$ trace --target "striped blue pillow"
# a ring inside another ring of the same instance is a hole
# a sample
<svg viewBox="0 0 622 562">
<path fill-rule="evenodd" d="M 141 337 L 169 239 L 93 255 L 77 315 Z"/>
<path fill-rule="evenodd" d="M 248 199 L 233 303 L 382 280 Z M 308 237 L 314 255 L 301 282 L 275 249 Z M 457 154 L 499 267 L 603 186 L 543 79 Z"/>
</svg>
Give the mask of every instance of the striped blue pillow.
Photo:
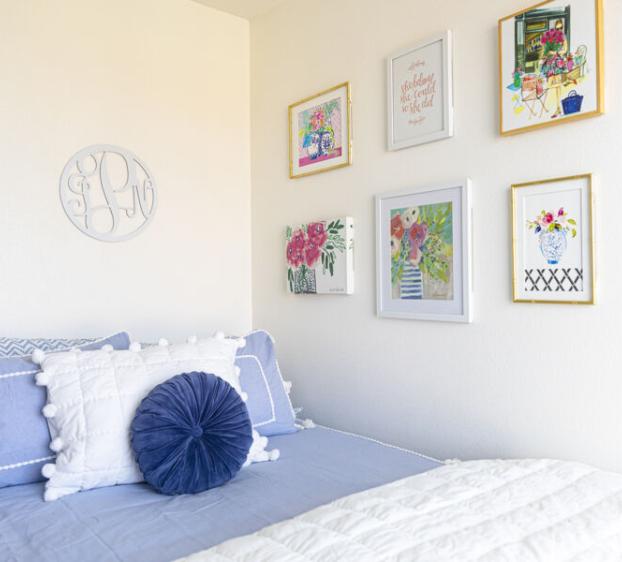
<svg viewBox="0 0 622 562">
<path fill-rule="evenodd" d="M 130 342 L 129 334 L 123 332 L 106 338 L 90 340 L 10 340 L 3 338 L 5 350 L 12 349 L 18 356 L 0 357 L 0 488 L 44 480 L 40 472 L 43 464 L 54 458 L 54 453 L 49 449 L 50 435 L 46 421 L 41 412 L 47 398 L 45 388 L 36 385 L 34 379 L 40 368 L 31 359 L 32 350 L 39 348 L 47 352 L 68 350 L 75 347 L 83 349 L 98 349 L 107 343 L 117 349 L 128 349 Z"/>
</svg>

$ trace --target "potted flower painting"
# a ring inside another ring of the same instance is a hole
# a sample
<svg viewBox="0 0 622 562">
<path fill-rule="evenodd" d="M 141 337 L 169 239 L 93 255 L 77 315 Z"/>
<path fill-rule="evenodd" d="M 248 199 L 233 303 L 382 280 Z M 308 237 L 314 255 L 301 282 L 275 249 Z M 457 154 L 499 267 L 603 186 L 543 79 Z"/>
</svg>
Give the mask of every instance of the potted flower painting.
<svg viewBox="0 0 622 562">
<path fill-rule="evenodd" d="M 514 246 L 513 251 L 513 290 L 515 302 L 576 303 L 590 304 L 594 302 L 594 280 L 592 218 L 592 177 L 588 174 L 512 185 Z"/>
<path fill-rule="evenodd" d="M 448 202 L 424 206 L 391 210 L 391 261 L 392 293 L 394 298 L 409 299 L 421 299 L 425 297 L 432 299 L 451 298 L 453 292 L 452 279 L 452 204 Z"/>
<path fill-rule="evenodd" d="M 577 224 L 575 219 L 568 217 L 568 213 L 561 207 L 557 212 L 548 212 L 543 209 L 536 219 L 528 221 L 528 228 L 538 235 L 540 251 L 550 265 L 557 265 L 567 249 L 568 243 L 567 237 L 570 232 L 572 238 L 576 238 L 577 234 Z"/>
<path fill-rule="evenodd" d="M 472 321 L 471 248 L 471 218 L 470 183 L 467 179 L 453 184 L 415 189 L 379 195 L 376 199 L 377 247 L 377 304 L 379 316 L 395 318 L 467 322 Z"/>
<path fill-rule="evenodd" d="M 287 227 L 286 234 L 287 282 L 290 293 L 297 294 L 351 294 L 353 290 L 353 220 L 347 216 L 333 220 L 309 222 L 310 223 Z"/>
</svg>

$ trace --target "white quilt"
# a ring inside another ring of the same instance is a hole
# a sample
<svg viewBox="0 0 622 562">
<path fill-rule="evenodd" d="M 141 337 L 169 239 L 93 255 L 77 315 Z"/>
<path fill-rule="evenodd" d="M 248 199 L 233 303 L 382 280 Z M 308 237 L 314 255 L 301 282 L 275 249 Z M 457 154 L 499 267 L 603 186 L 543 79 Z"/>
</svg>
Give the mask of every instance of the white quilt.
<svg viewBox="0 0 622 562">
<path fill-rule="evenodd" d="M 305 561 L 338 562 L 380 562 L 385 561 L 418 562 L 474 561 L 489 562 L 555 562 L 562 561 L 585 562 L 622 561 L 622 475 L 609 473 L 576 463 L 546 460 L 519 460 L 515 461 L 475 461 L 445 465 L 437 469 L 347 497 L 247 536 L 231 540 L 186 558 L 185 562 L 300 562 Z"/>
</svg>

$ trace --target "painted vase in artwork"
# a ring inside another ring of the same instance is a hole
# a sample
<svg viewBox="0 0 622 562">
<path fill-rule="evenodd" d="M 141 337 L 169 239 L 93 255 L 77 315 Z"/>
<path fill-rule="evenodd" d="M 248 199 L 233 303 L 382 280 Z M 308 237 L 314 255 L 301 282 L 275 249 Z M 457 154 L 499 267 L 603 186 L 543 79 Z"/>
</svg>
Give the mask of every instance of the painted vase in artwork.
<svg viewBox="0 0 622 562">
<path fill-rule="evenodd" d="M 560 230 L 554 230 L 551 232 L 545 231 L 540 233 L 539 239 L 540 249 L 548 264 L 553 265 L 558 264 L 567 248 L 568 244 L 566 231 Z"/>
<path fill-rule="evenodd" d="M 549 265 L 557 265 L 566 251 L 568 246 L 568 233 L 574 238 L 577 236 L 577 224 L 576 220 L 569 217 L 568 213 L 563 207 L 556 211 L 543 210 L 533 221 L 529 220 L 527 222 L 528 229 L 533 231 L 539 238 L 539 244 L 540 250 Z"/>
</svg>

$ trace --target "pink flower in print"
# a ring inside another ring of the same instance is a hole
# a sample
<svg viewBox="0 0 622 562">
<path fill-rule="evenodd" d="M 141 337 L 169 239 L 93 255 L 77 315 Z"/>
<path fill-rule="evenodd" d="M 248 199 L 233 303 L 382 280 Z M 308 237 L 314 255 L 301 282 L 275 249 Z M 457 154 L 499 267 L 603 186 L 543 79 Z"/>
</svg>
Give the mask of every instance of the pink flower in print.
<svg viewBox="0 0 622 562">
<path fill-rule="evenodd" d="M 305 235 L 302 229 L 298 229 L 300 230 L 295 231 L 293 235 L 291 240 L 294 245 L 294 247 L 300 250 L 303 250 L 305 245 Z"/>
<path fill-rule="evenodd" d="M 428 227 L 424 222 L 420 224 L 416 223 L 412 227 L 409 232 L 409 234 L 411 241 L 411 246 L 414 248 L 421 248 L 424 244 L 427 237 Z"/>
<path fill-rule="evenodd" d="M 403 237 L 404 233 L 404 229 L 401 216 L 398 212 L 391 220 L 391 235 L 399 239 Z"/>
<path fill-rule="evenodd" d="M 549 212 L 550 213 L 546 213 L 543 219 L 544 223 L 546 224 L 550 224 L 552 223 L 554 219 L 553 214 Z"/>
<path fill-rule="evenodd" d="M 306 264 L 309 268 L 313 267 L 319 258 L 321 253 L 320 248 L 317 242 L 313 239 L 307 239 L 304 250 L 304 259 Z"/>
<path fill-rule="evenodd" d="M 312 131 L 316 131 L 323 128 L 325 120 L 325 115 L 323 109 L 317 109 L 312 115 L 310 120 Z"/>
<path fill-rule="evenodd" d="M 427 237 L 428 229 L 427 225 L 424 223 L 415 223 L 409 231 L 409 235 L 411 242 L 411 247 L 409 259 L 414 266 L 418 265 L 421 260 L 422 256 L 421 250 L 425 243 Z"/>
<path fill-rule="evenodd" d="M 310 223 L 307 228 L 308 238 L 314 240 L 317 245 L 321 248 L 326 242 L 328 237 L 324 224 L 320 222 Z"/>
<path fill-rule="evenodd" d="M 296 247 L 292 239 L 287 245 L 286 252 L 287 259 L 289 264 L 294 267 L 299 267 L 304 261 L 304 254 L 302 249 Z"/>
</svg>

